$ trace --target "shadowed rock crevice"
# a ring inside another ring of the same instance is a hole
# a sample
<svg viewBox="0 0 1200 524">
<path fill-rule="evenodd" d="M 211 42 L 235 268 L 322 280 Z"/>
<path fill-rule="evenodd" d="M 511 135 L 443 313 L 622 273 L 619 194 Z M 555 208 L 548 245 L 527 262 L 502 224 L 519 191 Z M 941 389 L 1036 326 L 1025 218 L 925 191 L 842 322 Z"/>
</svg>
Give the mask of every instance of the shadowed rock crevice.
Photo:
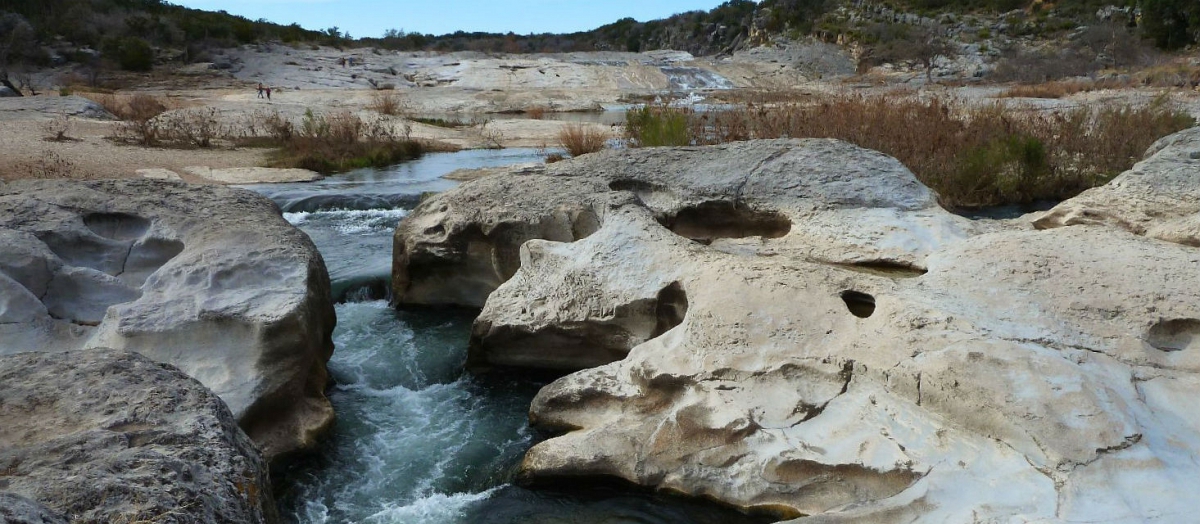
<svg viewBox="0 0 1200 524">
<path fill-rule="evenodd" d="M 152 221 L 139 216 L 123 213 L 88 213 L 82 219 L 86 227 L 98 236 L 118 241 L 129 241 L 142 237 L 149 229 Z"/>
<path fill-rule="evenodd" d="M 902 492 L 922 477 L 920 473 L 905 469 L 898 469 L 882 471 L 855 464 L 823 464 L 812 460 L 796 459 L 784 459 L 767 466 L 763 472 L 764 479 L 784 485 L 801 486 L 797 492 L 798 498 L 808 501 L 805 508 L 797 508 L 803 513 L 813 514 L 824 512 L 836 507 L 864 500 L 883 500 Z M 770 503 L 770 500 L 763 500 L 759 503 Z"/>
<path fill-rule="evenodd" d="M 402 303 L 463 306 L 477 308 L 482 307 L 488 295 L 514 275 L 521 266 L 520 247 L 530 240 L 537 239 L 568 243 L 584 239 L 600 229 L 600 218 L 589 206 L 571 205 L 557 208 L 533 222 L 501 221 L 485 224 L 476 223 L 452 224 L 434 221 L 425 225 L 403 220 L 398 228 L 393 250 L 392 290 L 397 300 Z M 408 239 L 400 232 L 407 227 L 414 228 Z"/>
<path fill-rule="evenodd" d="M 656 338 L 666 332 L 682 323 L 688 308 L 687 294 L 677 281 L 663 288 L 658 294 L 655 311 L 656 321 L 655 328 L 650 338 Z"/>
<path fill-rule="evenodd" d="M 791 220 L 785 214 L 775 211 L 759 210 L 738 206 L 731 202 L 723 201 L 708 201 L 696 205 L 684 207 L 671 214 L 657 216 L 662 225 L 678 235 L 706 244 L 718 239 L 755 237 L 772 238 L 779 238 L 788 234 L 792 226 Z"/>
<path fill-rule="evenodd" d="M 838 263 L 834 265 L 848 270 L 895 279 L 920 277 L 929 271 L 924 268 L 915 266 L 908 262 L 892 260 L 865 260 L 843 263 Z"/>
<path fill-rule="evenodd" d="M 493 367 L 516 368 L 557 371 L 573 371 L 599 366 L 623 359 L 633 347 L 659 336 L 682 323 L 688 308 L 686 293 L 678 282 L 674 282 L 661 289 L 653 299 L 636 300 L 614 308 L 609 317 L 572 320 L 560 320 L 544 323 L 498 324 L 482 317 L 474 323 L 468 356 L 468 367 L 476 372 L 485 372 Z"/>
<path fill-rule="evenodd" d="M 1200 349 L 1200 319 L 1175 319 L 1158 322 L 1151 327 L 1145 340 L 1153 347 L 1164 352 L 1170 352 Z"/>
</svg>

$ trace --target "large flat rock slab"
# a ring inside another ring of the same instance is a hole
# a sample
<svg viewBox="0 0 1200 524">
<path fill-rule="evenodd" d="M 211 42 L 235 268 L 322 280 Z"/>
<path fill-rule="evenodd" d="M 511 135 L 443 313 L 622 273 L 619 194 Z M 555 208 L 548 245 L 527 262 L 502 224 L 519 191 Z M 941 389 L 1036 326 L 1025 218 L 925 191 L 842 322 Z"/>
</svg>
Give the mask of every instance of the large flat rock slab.
<svg viewBox="0 0 1200 524">
<path fill-rule="evenodd" d="M 102 349 L 68 353 L 25 353 L 0 357 L 0 471 L 0 522 L 26 523 L 81 522 L 223 522 L 272 523 L 278 521 L 265 461 L 222 401 L 204 386 L 171 366 L 157 363 L 135 353 Z"/>
<path fill-rule="evenodd" d="M 307 236 L 284 220 L 274 203 L 247 190 L 150 180 L 84 182 L 24 181 L 0 186 L 0 240 L 6 247 L 0 254 L 0 354 L 32 350 L 64 351 L 103 347 L 132 350 L 185 371 L 218 394 L 268 457 L 314 444 L 317 434 L 332 421 L 333 412 L 324 394 L 327 361 L 332 350 L 331 334 L 335 321 L 325 263 Z"/>
</svg>

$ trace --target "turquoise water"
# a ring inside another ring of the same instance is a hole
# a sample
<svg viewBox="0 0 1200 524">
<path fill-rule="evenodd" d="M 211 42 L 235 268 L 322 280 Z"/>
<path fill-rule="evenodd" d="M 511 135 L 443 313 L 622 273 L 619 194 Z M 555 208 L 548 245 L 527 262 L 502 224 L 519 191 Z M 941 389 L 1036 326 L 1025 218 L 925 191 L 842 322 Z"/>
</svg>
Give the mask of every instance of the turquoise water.
<svg viewBox="0 0 1200 524">
<path fill-rule="evenodd" d="M 326 259 L 338 303 L 334 353 L 329 365 L 333 385 L 329 393 L 338 417 L 331 434 L 316 453 L 273 470 L 276 497 L 286 521 L 302 523 L 505 524 L 729 523 L 764 522 L 722 508 L 613 487 L 597 486 L 559 490 L 530 490 L 512 484 L 512 475 L 524 452 L 540 438 L 527 424 L 528 405 L 541 384 L 523 378 L 472 376 L 462 371 L 473 312 L 457 310 L 395 310 L 386 302 L 393 229 L 422 192 L 453 187 L 437 177 L 454 169 L 531 161 L 538 159 L 534 150 L 504 150 L 431 155 L 390 170 L 357 172 L 306 185 L 296 184 L 251 187 L 271 197 L 286 210 L 285 217 L 309 234 Z"/>
</svg>

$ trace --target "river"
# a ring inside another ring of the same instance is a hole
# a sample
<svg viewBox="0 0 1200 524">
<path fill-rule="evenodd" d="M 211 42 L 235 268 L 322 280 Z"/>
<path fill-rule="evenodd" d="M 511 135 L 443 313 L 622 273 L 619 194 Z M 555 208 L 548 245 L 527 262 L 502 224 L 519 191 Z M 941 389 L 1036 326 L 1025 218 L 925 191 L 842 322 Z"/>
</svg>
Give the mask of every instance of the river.
<svg viewBox="0 0 1200 524">
<path fill-rule="evenodd" d="M 473 311 L 431 309 L 396 311 L 387 302 L 393 228 L 425 192 L 446 190 L 455 184 L 439 177 L 455 169 L 503 165 L 540 160 L 533 148 L 435 153 L 389 169 L 356 171 L 312 183 L 248 186 L 279 203 L 287 219 L 310 235 L 325 259 L 338 300 L 335 351 L 328 367 L 334 384 L 329 393 L 338 417 L 334 428 L 315 454 L 294 460 L 273 471 L 276 495 L 285 521 L 302 523 L 505 524 L 576 524 L 659 523 L 734 524 L 765 521 L 706 504 L 611 486 L 593 486 L 562 491 L 525 489 L 511 483 L 513 472 L 525 451 L 540 438 L 527 424 L 527 409 L 540 384 L 524 378 L 474 377 L 462 371 Z"/>
</svg>

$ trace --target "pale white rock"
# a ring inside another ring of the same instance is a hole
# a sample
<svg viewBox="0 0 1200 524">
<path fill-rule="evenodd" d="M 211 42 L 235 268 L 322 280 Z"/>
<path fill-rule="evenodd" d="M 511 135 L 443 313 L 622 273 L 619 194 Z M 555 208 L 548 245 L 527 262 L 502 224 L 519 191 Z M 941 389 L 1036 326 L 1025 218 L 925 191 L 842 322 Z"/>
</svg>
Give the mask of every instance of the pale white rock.
<svg viewBox="0 0 1200 524">
<path fill-rule="evenodd" d="M 213 168 L 206 166 L 191 166 L 183 168 L 186 173 L 217 183 L 238 185 L 245 184 L 308 182 L 323 179 L 322 175 L 311 170 L 295 168 L 237 167 L 233 168 Z"/>
<path fill-rule="evenodd" d="M 60 351 L 104 347 L 131 350 L 182 369 L 222 397 L 246 431 L 269 457 L 314 444 L 317 435 L 333 421 L 333 410 L 323 394 L 327 379 L 325 364 L 332 350 L 331 333 L 335 322 L 327 273 L 321 256 L 306 235 L 286 222 L 272 202 L 245 190 L 133 179 L 101 182 L 23 181 L 0 186 L 0 241 L 7 247 L 0 252 L 0 354 L 31 350 Z"/>
<path fill-rule="evenodd" d="M 942 211 L 929 191 L 891 158 L 833 141 L 756 141 L 717 147 L 608 152 L 548 166 L 542 174 L 497 174 L 467 184 L 425 202 L 398 226 L 396 269 L 408 279 L 396 294 L 412 289 L 456 303 L 448 287 L 486 273 L 473 298 L 487 296 L 472 335 L 469 363 L 475 368 L 520 367 L 577 371 L 544 387 L 529 412 L 534 423 L 556 435 L 529 450 L 519 476 L 530 483 L 601 476 L 813 522 L 1179 522 L 1193 516 L 1191 488 L 1200 481 L 1200 419 L 1191 407 L 1200 391 L 1200 251 L 1102 224 L 1035 230 L 1020 221 L 976 224 Z M 1184 180 L 1190 173 L 1169 144 L 1137 169 L 1148 180 Z M 592 211 L 597 222 L 586 235 L 537 236 L 547 222 L 565 230 L 571 221 L 558 210 L 570 204 Z M 474 251 L 443 231 L 481 230 L 499 223 L 524 234 L 477 237 Z M 414 258 L 455 263 L 454 281 L 428 272 Z M 1186 224 L 1188 197 L 1154 194 Z M 517 245 L 516 270 L 497 272 L 494 253 L 509 252 Z M 1194 130 L 1166 141 L 1176 145 Z"/>
<path fill-rule="evenodd" d="M 529 172 L 535 172 L 542 169 L 542 164 L 536 163 L 522 163 L 510 166 L 475 168 L 463 168 L 452 171 L 442 176 L 444 179 L 463 182 L 470 181 L 497 174 L 518 170 Z"/>
<path fill-rule="evenodd" d="M 135 170 L 137 175 L 143 178 L 161 180 L 182 180 L 179 174 L 172 170 L 161 168 L 147 168 Z"/>
</svg>

